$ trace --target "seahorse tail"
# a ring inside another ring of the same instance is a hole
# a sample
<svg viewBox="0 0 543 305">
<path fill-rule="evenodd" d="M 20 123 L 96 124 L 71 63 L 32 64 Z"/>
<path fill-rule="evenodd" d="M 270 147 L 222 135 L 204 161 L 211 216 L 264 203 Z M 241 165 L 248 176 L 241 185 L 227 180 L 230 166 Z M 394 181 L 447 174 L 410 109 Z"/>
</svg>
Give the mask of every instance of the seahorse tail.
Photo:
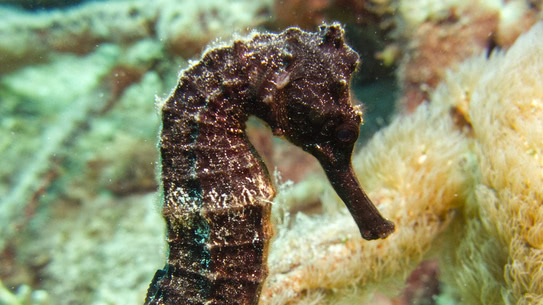
<svg viewBox="0 0 543 305">
<path fill-rule="evenodd" d="M 269 241 L 272 234 L 269 223 L 270 211 L 270 202 L 256 200 L 252 204 L 223 209 L 205 209 L 189 217 L 190 221 L 186 221 L 184 225 L 177 224 L 169 229 L 169 242 L 170 250 L 168 263 L 164 269 L 157 272 L 151 284 L 145 304 L 154 305 L 257 305 L 263 282 L 267 275 L 266 261 Z"/>
</svg>

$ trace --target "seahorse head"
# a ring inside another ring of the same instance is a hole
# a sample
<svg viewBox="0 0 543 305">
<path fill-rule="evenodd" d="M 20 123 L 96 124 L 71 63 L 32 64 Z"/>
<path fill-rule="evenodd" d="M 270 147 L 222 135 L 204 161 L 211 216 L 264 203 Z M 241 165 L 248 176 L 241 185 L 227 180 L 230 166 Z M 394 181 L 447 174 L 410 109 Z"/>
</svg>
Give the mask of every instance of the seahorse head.
<svg viewBox="0 0 543 305">
<path fill-rule="evenodd" d="M 352 170 L 351 159 L 354 145 L 358 137 L 362 119 L 361 112 L 351 103 L 350 88 L 351 77 L 359 62 L 359 56 L 344 42 L 344 32 L 339 24 L 321 26 L 320 31 L 316 33 L 306 33 L 296 29 L 284 32 L 290 56 L 287 67 L 276 82 L 280 91 L 276 96 L 280 115 L 278 121 L 282 122 L 282 133 L 288 140 L 316 157 L 324 169 L 330 181 L 351 212 L 360 229 L 362 236 L 367 239 L 383 238 L 393 231 L 393 224 L 383 219 L 361 188 Z"/>
<path fill-rule="evenodd" d="M 359 57 L 344 41 L 344 30 L 337 24 L 329 25 L 322 25 L 318 33 L 306 33 L 296 29 L 288 30 L 284 32 L 290 62 L 283 72 L 278 74 L 275 81 L 279 92 L 276 96 L 276 104 L 278 104 L 281 126 L 281 132 L 289 141 L 315 156 L 325 167 L 349 164 L 354 144 L 358 137 L 361 120 L 361 112 L 352 105 L 349 87 L 351 76 L 359 63 Z"/>
</svg>

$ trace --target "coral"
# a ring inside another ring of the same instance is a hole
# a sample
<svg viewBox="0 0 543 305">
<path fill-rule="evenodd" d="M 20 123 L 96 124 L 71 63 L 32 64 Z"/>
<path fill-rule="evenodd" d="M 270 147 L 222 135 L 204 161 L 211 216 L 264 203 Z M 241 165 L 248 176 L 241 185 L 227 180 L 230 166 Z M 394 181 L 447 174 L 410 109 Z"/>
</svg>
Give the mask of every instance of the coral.
<svg viewBox="0 0 543 305">
<path fill-rule="evenodd" d="M 88 181 L 97 181 L 97 188 L 110 191 L 118 196 L 123 196 L 135 194 L 143 194 L 157 190 L 157 184 L 155 180 L 155 174 L 156 160 L 158 156 L 155 145 L 144 138 L 138 138 L 128 134 L 123 134 L 114 137 L 110 145 L 110 150 L 99 152 L 88 162 L 88 176 L 86 176 Z M 122 155 L 123 159 L 118 161 L 118 155 Z M 111 155 L 111 151 L 116 151 L 115 155 Z"/>
<path fill-rule="evenodd" d="M 0 280 L 0 304 L 5 305 L 46 305 L 50 304 L 48 294 L 44 291 L 40 290 L 36 291 L 32 291 L 28 286 L 21 286 L 16 293 L 13 293 L 6 288 Z"/>
<path fill-rule="evenodd" d="M 155 139 L 158 129 L 158 116 L 155 112 L 154 100 L 156 94 L 169 79 L 175 80 L 177 69 L 173 60 L 169 72 L 162 71 L 164 65 L 156 64 L 156 58 L 164 58 L 162 51 L 152 41 L 143 41 L 125 49 L 105 44 L 87 56 L 62 55 L 47 63 L 28 67 L 3 77 L 1 81 L 2 113 L 9 114 L 0 118 L 3 127 L 0 139 L 5 166 L 0 171 L 2 182 L 0 234 L 2 270 L 6 262 L 12 269 L 2 275 L 4 282 L 11 287 L 29 287 L 47 290 L 52 304 L 67 304 L 72 301 L 81 304 L 103 304 L 101 300 L 119 303 L 136 303 L 144 297 L 147 283 L 156 263 L 162 259 L 160 247 L 163 238 L 150 239 L 140 237 L 152 231 L 160 237 L 164 225 L 155 211 L 153 196 L 157 184 L 154 177 L 157 155 Z M 121 90 L 114 89 L 115 79 L 110 77 L 119 66 L 144 71 L 139 79 L 124 83 Z M 118 281 L 120 270 L 135 270 Z M 142 268 L 146 262 L 152 265 L 149 274 Z M 127 247 L 127 243 L 140 244 L 139 249 Z M 128 253 L 132 250 L 134 259 L 118 253 Z M 157 72 L 147 70 L 152 64 Z M 141 291 L 134 291 L 138 283 Z M 148 254 L 140 250 L 148 248 Z"/>
<path fill-rule="evenodd" d="M 411 274 L 407 280 L 404 295 L 405 300 L 407 304 L 428 305 L 434 304 L 433 297 L 439 294 L 440 290 L 439 273 L 439 266 L 437 260 L 430 260 L 421 263 Z"/>
<path fill-rule="evenodd" d="M 404 88 L 400 103 L 405 110 L 412 111 L 424 100 L 428 100 L 428 94 L 441 80 L 446 70 L 453 67 L 461 61 L 486 50 L 498 24 L 498 16 L 496 12 L 488 9 L 483 9 L 476 7 L 457 8 L 457 11 L 447 11 L 442 20 L 436 21 L 427 21 L 413 28 L 410 32 L 410 40 L 398 72 L 400 82 Z"/>
<path fill-rule="evenodd" d="M 479 162 L 476 184 L 471 186 L 472 192 L 455 227 L 450 232 L 449 247 L 455 251 L 444 251 L 444 273 L 449 284 L 457 289 L 462 302 L 482 304 L 541 304 L 543 300 L 543 210 L 541 205 L 543 180 L 542 145 L 543 130 L 541 122 L 543 115 L 543 43 L 540 39 L 543 35 L 543 23 L 537 23 L 530 32 L 517 40 L 507 53 L 497 52 L 488 60 L 482 57 L 476 58 L 460 67 L 458 72 L 448 76 L 445 85 L 437 90 L 434 99 L 463 101 L 463 114 L 472 127 L 475 144 L 474 151 Z"/>
<path fill-rule="evenodd" d="M 3 135 L 0 139 L 0 151 L 7 162 L 0 170 L 0 178 L 3 183 L 0 193 L 0 230 L 1 234 L 0 249 L 3 249 L 5 244 L 22 224 L 32 215 L 44 194 L 65 172 L 64 162 L 71 159 L 77 137 L 88 132 L 90 122 L 97 123 L 95 119 L 106 116 L 119 102 L 124 108 L 149 109 L 146 115 L 142 116 L 141 110 L 121 115 L 125 119 L 132 117 L 135 121 L 152 116 L 144 123 L 140 122 L 138 126 L 147 131 L 137 130 L 133 123 L 125 125 L 124 130 L 132 126 L 133 134 L 144 134 L 143 138 L 150 140 L 147 145 L 153 151 L 157 119 L 152 110 L 154 104 L 146 102 L 150 106 L 142 107 L 134 102 L 141 101 L 145 97 L 152 101 L 157 88 L 161 86 L 145 72 L 156 59 L 163 54 L 151 41 L 142 41 L 124 50 L 114 45 L 104 45 L 88 55 L 79 57 L 69 54 L 59 56 L 52 62 L 27 67 L 9 75 L 4 76 L 0 82 L 2 102 L 0 108 L 7 115 L 0 120 Z M 137 83 L 150 81 L 151 88 L 145 89 L 152 92 L 132 92 L 137 89 Z M 136 71 L 136 77 L 119 77 L 119 67 L 129 67 L 121 71 Z M 155 185 L 152 174 L 145 184 L 147 190 Z M 154 163 L 151 159 L 146 166 L 148 174 L 151 174 Z M 86 73 L 75 74 L 76 70 L 82 70 Z M 154 153 L 146 157 L 153 159 Z M 122 169 L 130 168 L 127 163 Z M 123 98 L 130 102 L 123 102 Z"/>
<path fill-rule="evenodd" d="M 508 47 L 512 45 L 520 34 L 521 34 L 543 17 L 541 7 L 534 6 L 527 1 L 515 0 L 517 1 L 509 1 L 505 2 L 500 10 L 500 23 L 498 27 L 495 39 L 496 44 L 503 47 Z"/>
<path fill-rule="evenodd" d="M 450 14 L 451 10 L 456 10 L 459 6 L 464 11 L 466 6 L 470 4 L 462 0 L 454 0 L 438 1 L 440 2 L 429 0 L 407 1 L 400 1 L 398 3 L 398 12 L 400 13 L 405 24 L 406 29 L 409 31 L 417 28 L 425 22 L 432 20 L 437 20 L 442 19 Z"/>
<path fill-rule="evenodd" d="M 7 113 L 13 113 L 12 120 L 17 119 L 23 124 L 19 126 L 8 126 L 10 133 L 3 137 L 4 141 L 15 141 L 20 138 L 26 137 L 30 139 L 22 145 L 18 146 L 18 150 L 11 150 L 9 145 L 2 145 L 7 160 L 26 160 L 22 168 L 7 167 L 7 172 L 1 171 L 3 181 L 10 179 L 11 187 L 4 192 L 0 207 L 0 249 L 4 248 L 4 243 L 13 236 L 27 206 L 36 201 L 41 188 L 48 184 L 49 177 L 55 176 L 55 165 L 64 157 L 66 151 L 61 148 L 69 146 L 69 140 L 83 128 L 81 124 L 101 108 L 103 99 L 98 98 L 96 78 L 103 74 L 113 62 L 119 51 L 116 47 L 108 46 L 83 59 L 73 58 L 50 65 L 30 67 L 2 80 L 4 98 L 8 104 L 12 99 L 15 106 L 22 96 L 29 101 L 38 101 L 44 97 L 50 98 L 56 102 L 45 106 L 38 103 L 28 107 L 33 112 L 30 116 L 17 112 L 17 107 Z M 62 108 L 66 109 L 58 116 L 62 118 L 59 125 L 53 125 L 44 132 L 36 121 L 32 124 L 24 124 L 34 120 L 34 116 L 40 115 L 40 125 L 45 126 L 58 117 L 55 112 Z M 85 69 L 87 73 L 78 78 L 72 78 L 71 73 L 71 65 L 77 65 Z M 68 93 L 64 93 L 64 87 L 76 81 L 75 89 Z M 2 124 L 9 124 L 10 120 L 6 118 L 2 120 Z M 38 83 L 42 85 L 28 88 L 29 84 Z M 50 78 L 50 74 L 54 74 L 58 77 Z"/>
<path fill-rule="evenodd" d="M 43 282 L 41 288 L 49 293 L 51 304 L 141 304 L 148 286 L 148 282 L 156 268 L 156 264 L 161 264 L 165 254 L 163 244 L 164 225 L 156 207 L 157 203 L 154 193 L 147 193 L 143 195 L 132 195 L 119 198 L 107 194 L 87 199 L 85 205 L 78 205 L 69 200 L 58 201 L 49 211 L 47 217 L 54 217 L 58 220 L 54 223 L 46 223 L 47 219 L 40 219 L 41 224 L 39 235 L 30 236 L 31 240 L 25 241 L 26 247 L 20 250 L 19 257 L 32 267 L 37 260 L 48 262 L 38 270 L 38 276 Z"/>
<path fill-rule="evenodd" d="M 125 45 L 152 35 L 152 27 L 151 20 L 156 19 L 157 9 L 142 2 L 135 2 L 129 4 L 121 2 L 103 4 L 99 2 L 86 4 L 74 9 L 63 11 L 53 11 L 39 15 L 26 12 L 20 12 L 10 9 L 0 8 L 0 17 L 4 20 L 0 24 L 0 35 L 5 38 L 0 40 L 0 72 L 5 73 L 16 70 L 22 66 L 47 60 L 53 55 L 60 52 L 65 53 L 86 54 L 95 50 L 97 45 L 101 43 L 115 43 L 121 45 Z"/>
<path fill-rule="evenodd" d="M 399 1 L 399 23 L 406 25 L 400 31 L 403 40 L 408 42 L 402 51 L 403 55 L 398 73 L 398 77 L 403 88 L 402 97 L 399 102 L 400 108 L 404 111 L 411 111 L 424 100 L 428 100 L 429 94 L 443 78 L 446 70 L 456 67 L 460 62 L 489 48 L 494 47 L 508 48 L 520 34 L 526 31 L 538 20 L 543 16 L 538 8 L 522 0 L 512 1 L 464 1 L 454 0 L 437 2 L 433 1 L 421 0 L 419 1 Z"/>
<path fill-rule="evenodd" d="M 262 23 L 270 5 L 268 0 L 255 1 L 245 0 L 230 1 L 227 5 L 218 0 L 192 1 L 161 0 L 157 1 L 136 0 L 127 1 L 89 2 L 68 10 L 60 10 L 39 14 L 28 13 L 0 7 L 0 37 L 0 72 L 4 73 L 13 71 L 22 66 L 46 60 L 58 52 L 65 53 L 87 54 L 93 51 L 97 45 L 104 43 L 112 43 L 122 46 L 130 45 L 140 40 L 152 38 L 160 41 L 176 54 L 188 57 L 196 55 L 212 40 L 219 36 L 226 37 L 237 31 L 245 30 L 250 27 L 255 27 Z"/>
<path fill-rule="evenodd" d="M 201 52 L 209 42 L 219 37 L 225 39 L 229 38 L 235 32 L 247 32 L 249 28 L 254 28 L 266 21 L 271 4 L 269 0 L 240 0 L 224 2 L 225 1 L 210 0 L 192 1 L 188 0 L 182 1 L 162 1 L 156 26 L 157 38 L 164 42 L 171 52 L 187 58 L 193 57 Z"/>
</svg>

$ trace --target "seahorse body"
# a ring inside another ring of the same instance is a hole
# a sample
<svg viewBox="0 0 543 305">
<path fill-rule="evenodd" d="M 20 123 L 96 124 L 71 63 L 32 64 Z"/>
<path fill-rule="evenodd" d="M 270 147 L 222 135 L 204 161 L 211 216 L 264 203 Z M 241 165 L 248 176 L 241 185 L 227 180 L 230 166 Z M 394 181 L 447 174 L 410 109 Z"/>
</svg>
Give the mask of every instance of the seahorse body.
<svg viewBox="0 0 543 305">
<path fill-rule="evenodd" d="M 337 24 L 321 26 L 319 33 L 308 33 L 293 27 L 279 34 L 255 34 L 249 39 L 236 41 L 230 46 L 217 47 L 206 52 L 200 61 L 183 72 L 178 85 L 162 106 L 163 124 L 161 134 L 162 185 L 164 192 L 163 213 L 167 223 L 169 254 L 165 269 L 157 271 L 149 289 L 145 304 L 222 305 L 245 304 L 257 304 L 261 288 L 267 274 L 266 262 L 268 245 L 272 234 L 270 219 L 271 201 L 275 194 L 268 172 L 245 134 L 245 123 L 249 115 L 254 115 L 267 122 L 275 135 L 283 136 L 312 154 L 321 162 L 333 185 L 351 210 L 364 238 L 370 239 L 386 237 L 393 229 L 393 225 L 381 217 L 359 186 L 351 167 L 350 158 L 361 120 L 360 113 L 350 104 L 349 87 L 350 78 L 358 63 L 358 55 L 344 44 L 342 28 Z"/>
</svg>

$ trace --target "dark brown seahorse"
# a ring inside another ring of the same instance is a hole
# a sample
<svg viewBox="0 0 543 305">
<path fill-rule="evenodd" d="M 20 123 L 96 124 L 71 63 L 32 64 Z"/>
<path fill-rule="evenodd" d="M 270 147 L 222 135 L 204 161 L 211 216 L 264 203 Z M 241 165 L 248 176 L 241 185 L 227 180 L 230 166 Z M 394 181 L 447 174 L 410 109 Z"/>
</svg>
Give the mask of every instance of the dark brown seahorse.
<svg viewBox="0 0 543 305">
<path fill-rule="evenodd" d="M 145 304 L 188 305 L 210 305 L 257 304 L 263 282 L 267 275 L 266 261 L 272 230 L 270 222 L 271 201 L 275 194 L 268 172 L 243 130 L 248 116 L 253 115 L 266 122 L 276 136 L 282 136 L 316 157 L 324 169 L 332 185 L 347 206 L 365 239 L 384 238 L 394 230 L 394 224 L 383 218 L 359 185 L 351 164 L 351 156 L 361 122 L 361 113 L 351 104 L 349 87 L 352 74 L 359 62 L 359 57 L 344 41 L 344 32 L 340 24 L 322 25 L 317 33 L 309 33 L 296 28 L 290 28 L 279 34 L 256 34 L 245 40 L 235 40 L 232 45 L 213 48 L 207 51 L 200 60 L 182 73 L 178 85 L 162 106 L 161 155 L 164 198 L 163 214 L 167 223 L 169 252 L 167 264 L 164 269 L 157 271 L 149 289 Z"/>
</svg>

